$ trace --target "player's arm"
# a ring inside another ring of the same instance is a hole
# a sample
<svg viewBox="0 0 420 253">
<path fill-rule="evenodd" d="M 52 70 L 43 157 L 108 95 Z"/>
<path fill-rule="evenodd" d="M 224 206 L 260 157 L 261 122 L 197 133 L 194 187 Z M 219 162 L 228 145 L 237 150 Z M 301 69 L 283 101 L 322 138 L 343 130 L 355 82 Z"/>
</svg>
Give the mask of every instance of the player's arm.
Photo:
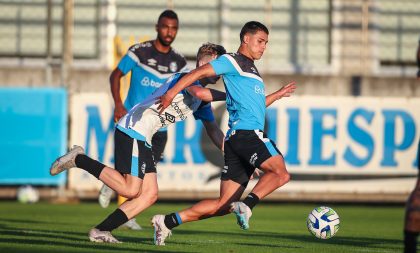
<svg viewBox="0 0 420 253">
<path fill-rule="evenodd" d="M 272 103 L 284 97 L 290 97 L 293 92 L 294 92 L 296 88 L 296 84 L 294 81 L 284 86 L 278 90 L 266 96 L 266 107 L 270 106 Z"/>
<path fill-rule="evenodd" d="M 225 137 L 223 133 L 218 125 L 215 120 L 209 121 L 202 120 L 202 122 L 208 135 L 212 141 L 219 149 L 223 151 L 224 145 L 224 137 Z"/>
<path fill-rule="evenodd" d="M 192 71 L 181 78 L 178 82 L 161 97 L 160 98 L 158 102 L 159 106 L 158 107 L 159 113 L 162 113 L 170 104 L 176 95 L 184 89 L 196 81 L 202 78 L 209 77 L 217 75 L 210 64 L 206 64 Z"/>
<path fill-rule="evenodd" d="M 198 98 L 205 102 L 218 101 L 222 101 L 226 100 L 226 93 L 224 92 L 209 88 L 204 88 L 200 86 L 196 85 L 197 86 L 191 86 L 186 88 L 188 92 L 189 93 L 193 96 Z"/>
<path fill-rule="evenodd" d="M 110 76 L 110 81 L 111 91 L 115 106 L 114 115 L 114 119 L 115 123 L 117 121 L 123 116 L 127 113 L 127 111 L 123 104 L 120 93 L 120 89 L 121 85 L 120 83 L 121 79 L 124 75 L 124 74 L 117 66 L 112 72 Z"/>
</svg>

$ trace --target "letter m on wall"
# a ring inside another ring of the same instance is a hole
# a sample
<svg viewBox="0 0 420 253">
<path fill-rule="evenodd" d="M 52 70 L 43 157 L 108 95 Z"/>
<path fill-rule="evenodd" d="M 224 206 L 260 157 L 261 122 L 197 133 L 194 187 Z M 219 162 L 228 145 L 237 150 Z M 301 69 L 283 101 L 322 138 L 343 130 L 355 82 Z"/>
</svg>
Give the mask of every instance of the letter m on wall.
<svg viewBox="0 0 420 253">
<path fill-rule="evenodd" d="M 107 141 L 110 136 L 112 140 L 114 125 L 113 118 L 107 119 L 105 121 L 105 126 L 103 126 L 101 118 L 98 107 L 94 105 L 87 105 L 86 110 L 88 119 L 87 120 L 87 130 L 85 143 L 86 153 L 89 154 L 96 154 L 98 155 L 97 159 L 102 162 L 104 162 L 105 149 Z M 96 152 L 92 152 L 90 149 L 92 145 L 92 142 L 96 142 L 96 148 L 97 148 Z"/>
</svg>

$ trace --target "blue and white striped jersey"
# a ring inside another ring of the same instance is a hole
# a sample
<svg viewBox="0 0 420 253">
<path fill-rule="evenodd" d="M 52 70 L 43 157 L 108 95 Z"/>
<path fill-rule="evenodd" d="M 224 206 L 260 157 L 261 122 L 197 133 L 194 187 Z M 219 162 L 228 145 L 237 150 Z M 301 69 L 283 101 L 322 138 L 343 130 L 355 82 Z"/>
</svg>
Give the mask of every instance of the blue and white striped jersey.
<svg viewBox="0 0 420 253">
<path fill-rule="evenodd" d="M 158 130 L 176 122 L 184 120 L 193 113 L 195 119 L 207 121 L 213 121 L 214 117 L 211 108 L 210 103 L 206 103 L 190 94 L 185 90 L 176 95 L 171 104 L 160 115 L 157 109 L 158 105 L 155 104 L 157 98 L 161 96 L 169 89 L 174 86 L 179 79 L 186 73 L 177 73 L 171 77 L 160 87 L 156 91 L 141 102 L 136 105 L 123 117 L 119 120 L 117 127 L 119 129 L 131 137 L 140 140 L 145 141 L 150 145 L 152 137 Z M 200 85 L 198 81 L 194 85 Z"/>
</svg>

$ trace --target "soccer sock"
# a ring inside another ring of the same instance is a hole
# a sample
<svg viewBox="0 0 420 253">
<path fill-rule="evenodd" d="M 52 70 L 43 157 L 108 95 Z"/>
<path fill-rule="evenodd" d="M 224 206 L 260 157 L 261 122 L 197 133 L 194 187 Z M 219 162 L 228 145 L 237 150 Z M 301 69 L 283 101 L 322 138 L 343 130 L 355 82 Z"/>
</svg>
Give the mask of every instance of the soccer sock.
<svg viewBox="0 0 420 253">
<path fill-rule="evenodd" d="M 102 171 L 106 166 L 103 164 L 83 154 L 80 154 L 76 156 L 75 162 L 77 167 L 82 169 L 88 172 L 94 176 L 99 179 L 99 177 Z"/>
<path fill-rule="evenodd" d="M 404 233 L 404 253 L 414 253 L 416 252 L 417 242 L 417 236 L 420 234 L 416 232 L 412 232 L 405 230 Z"/>
<path fill-rule="evenodd" d="M 251 194 L 250 192 L 244 200 L 243 203 L 248 206 L 251 210 L 253 209 L 255 205 L 257 205 L 259 201 L 259 197 L 253 193 L 251 191 Z"/>
<path fill-rule="evenodd" d="M 103 231 L 111 231 L 117 228 L 128 221 L 128 217 L 127 216 L 122 210 L 118 208 L 112 213 L 101 223 L 94 228 L 98 228 L 96 229 Z"/>
<path fill-rule="evenodd" d="M 171 230 L 175 227 L 176 227 L 182 224 L 182 221 L 178 213 L 172 213 L 168 215 L 165 215 L 164 222 L 166 227 Z"/>
</svg>

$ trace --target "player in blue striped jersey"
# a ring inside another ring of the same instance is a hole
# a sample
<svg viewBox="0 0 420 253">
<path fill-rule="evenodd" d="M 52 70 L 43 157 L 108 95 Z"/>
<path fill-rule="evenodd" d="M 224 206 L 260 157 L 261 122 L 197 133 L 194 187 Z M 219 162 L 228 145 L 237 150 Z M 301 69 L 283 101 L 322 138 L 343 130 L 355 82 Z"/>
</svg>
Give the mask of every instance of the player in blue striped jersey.
<svg viewBox="0 0 420 253">
<path fill-rule="evenodd" d="M 201 120 L 209 136 L 220 150 L 223 146 L 224 135 L 215 121 L 209 101 L 225 100 L 225 92 L 205 88 L 201 85 L 216 82 L 218 77 L 204 78 L 182 91 L 174 98 L 174 102 L 166 109 L 162 115 L 157 111 L 156 98 L 160 96 L 176 83 L 185 73 L 176 73 L 151 95 L 136 105 L 125 115 L 119 120 L 115 134 L 115 170 L 85 155 L 82 147 L 76 146 L 66 154 L 58 158 L 52 165 L 50 169 L 50 174 L 55 175 L 73 167 L 78 167 L 85 170 L 103 182 L 118 193 L 129 199 L 124 203 L 99 224 L 89 232 L 89 239 L 94 242 L 120 243 L 117 239 L 112 236 L 111 231 L 137 215 L 153 204 L 157 199 L 158 190 L 155 159 L 152 151 L 153 147 L 152 138 L 159 129 L 183 120 L 192 115 L 197 119 Z M 200 47 L 197 57 L 197 66 L 202 65 L 226 52 L 222 46 L 209 43 Z"/>
<path fill-rule="evenodd" d="M 118 65 L 113 71 L 110 76 L 111 90 L 115 105 L 114 116 L 115 123 L 130 110 L 135 105 L 142 101 L 151 94 L 164 83 L 172 74 L 186 70 L 186 61 L 184 57 L 171 47 L 172 42 L 174 41 L 178 30 L 178 18 L 176 13 L 171 10 L 166 10 L 160 14 L 156 27 L 157 39 L 136 44 L 130 47 L 125 55 L 120 61 Z M 162 127 L 153 137 L 152 141 L 153 147 L 152 151 L 157 161 L 161 160 L 167 140 L 167 129 Z M 120 94 L 120 79 L 131 71 L 130 86 L 125 100 L 123 104 Z M 107 207 L 110 201 L 113 191 L 105 185 L 101 189 L 99 197 L 99 202 L 102 207 Z M 136 230 L 141 229 L 134 218 L 122 226 Z M 120 197 L 118 201 L 121 205 L 124 199 Z"/>
<path fill-rule="evenodd" d="M 224 146 L 225 165 L 221 175 L 220 198 L 204 200 L 183 211 L 166 215 L 155 215 L 152 220 L 155 228 L 155 245 L 163 245 L 166 238 L 171 234 L 171 230 L 180 224 L 216 216 L 220 216 L 232 212 L 236 215 L 237 222 L 242 229 L 248 229 L 253 207 L 263 198 L 288 182 L 290 177 L 285 165 L 283 157 L 273 142 L 263 133 L 266 107 L 275 101 L 285 96 L 290 96 L 296 87 L 293 82 L 274 93 L 266 96 L 263 81 L 253 61 L 259 60 L 265 51 L 268 40 L 268 29 L 262 24 L 253 20 L 245 24 L 242 29 L 240 35 L 241 44 L 237 53 L 226 54 L 211 62 L 194 70 L 185 76 L 160 99 L 160 109 L 164 110 L 169 105 L 176 94 L 195 81 L 204 77 L 218 75 L 222 76 L 226 92 L 226 103 L 229 116 L 229 129 L 226 135 Z M 264 173 L 250 193 L 243 201 L 239 201 L 256 167 L 261 169 Z"/>
</svg>

